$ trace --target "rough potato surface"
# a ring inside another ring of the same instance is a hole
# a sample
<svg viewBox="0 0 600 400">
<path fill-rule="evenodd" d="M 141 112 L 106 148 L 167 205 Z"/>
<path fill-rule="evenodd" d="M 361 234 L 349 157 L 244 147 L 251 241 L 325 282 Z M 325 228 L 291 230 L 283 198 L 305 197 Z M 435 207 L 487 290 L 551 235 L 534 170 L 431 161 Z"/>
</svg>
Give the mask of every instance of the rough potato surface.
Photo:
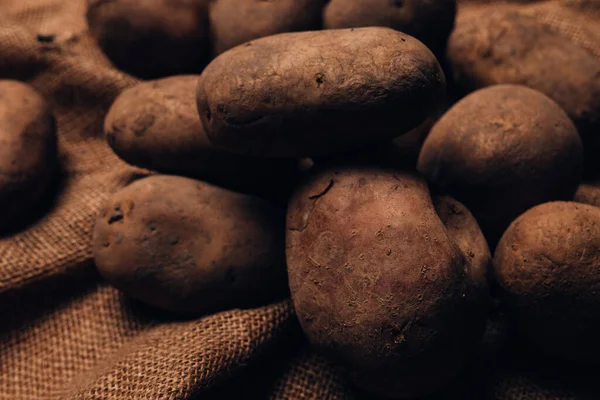
<svg viewBox="0 0 600 400">
<path fill-rule="evenodd" d="M 210 0 L 88 0 L 87 20 L 91 33 L 107 56 L 118 68 L 142 78 L 155 78 L 170 75 L 199 72 L 208 60 L 210 47 L 208 13 L 208 4 Z"/>
<path fill-rule="evenodd" d="M 443 72 L 432 53 L 416 39 L 388 28 L 373 28 L 287 33 L 256 40 L 237 47 L 217 57 L 202 73 L 198 87 L 198 110 L 209 139 L 216 145 L 236 152 L 279 157 L 323 155 L 395 137 L 413 128 L 425 119 L 443 99 L 445 83 Z"/>
<path fill-rule="evenodd" d="M 321 13 L 326 0 L 274 0 L 270 1 L 244 0 L 214 0 L 210 6 L 210 17 L 211 33 L 214 51 L 218 54 L 243 43 L 262 37 L 288 32 L 315 30 L 321 29 L 322 23 Z"/>
<path fill-rule="evenodd" d="M 0 80 L 0 229 L 4 230 L 17 223 L 19 219 L 32 213 L 32 208 L 49 187 L 58 165 L 57 156 L 57 141 L 55 120 L 48 105 L 42 96 L 31 87 L 21 82 L 9 80 Z"/>
<path fill-rule="evenodd" d="M 293 180 L 295 164 L 294 160 L 280 160 L 234 155 L 215 148 L 209 141 L 197 114 L 195 90 L 198 75 L 182 75 L 147 82 L 143 82 L 125 91 L 115 100 L 105 119 L 104 130 L 108 141 L 115 152 L 128 163 L 152 170 L 197 178 L 234 190 L 269 195 L 278 190 L 287 191 L 284 182 Z"/>
<path fill-rule="evenodd" d="M 448 44 L 448 53 L 458 84 L 466 91 L 494 84 L 508 83 L 525 85 L 544 93 L 558 103 L 574 121 L 583 140 L 586 158 L 586 174 L 597 175 L 600 171 L 598 152 L 600 148 L 600 59 L 587 49 L 580 46 L 564 35 L 549 28 L 529 13 L 526 7 L 495 6 L 461 12 Z M 588 41 L 600 41 L 600 28 L 588 32 Z"/>
<path fill-rule="evenodd" d="M 94 229 L 93 246 L 94 258 L 99 271 L 110 283 L 132 297 L 162 309 L 183 313 L 204 314 L 239 307 L 257 306 L 282 295 L 286 290 L 284 244 L 284 211 L 261 199 L 233 192 L 202 182 L 180 177 L 157 175 L 137 181 L 113 195 L 101 212 Z"/>
<path fill-rule="evenodd" d="M 514 219 L 531 207 L 547 201 L 571 199 L 581 179 L 583 159 L 582 145 L 574 125 L 562 109 L 553 101 L 541 93 L 523 86 L 511 85 L 496 85 L 473 93 L 456 104 L 437 122 L 425 141 L 419 157 L 418 168 L 431 182 L 463 203 L 473 213 L 492 247 L 496 244 L 503 232 Z"/>
<path fill-rule="evenodd" d="M 490 261 L 489 250 L 475 220 L 464 207 L 452 199 L 436 198 L 434 205 L 425 182 L 415 174 L 367 167 L 329 168 L 312 178 L 295 193 L 288 208 L 287 231 L 287 255 L 289 282 L 294 305 L 303 329 L 312 344 L 345 365 L 354 384 L 373 393 L 394 398 L 414 398 L 435 392 L 447 384 L 460 373 L 482 333 L 486 314 L 486 270 Z"/>
<path fill-rule="evenodd" d="M 439 54 L 445 49 L 447 40 L 453 28 L 456 11 L 456 0 L 330 0 L 324 11 L 324 28 L 331 29 L 352 28 L 374 26 L 386 26 L 413 36 L 428 46 L 434 53 Z"/>
<path fill-rule="evenodd" d="M 600 270 L 600 208 L 589 205 L 572 202 L 553 202 L 540 205 L 529 210 L 512 223 L 501 239 L 494 256 L 494 275 L 502 299 L 515 326 L 532 345 L 548 355 L 573 361 L 598 363 L 600 352 Z"/>
</svg>

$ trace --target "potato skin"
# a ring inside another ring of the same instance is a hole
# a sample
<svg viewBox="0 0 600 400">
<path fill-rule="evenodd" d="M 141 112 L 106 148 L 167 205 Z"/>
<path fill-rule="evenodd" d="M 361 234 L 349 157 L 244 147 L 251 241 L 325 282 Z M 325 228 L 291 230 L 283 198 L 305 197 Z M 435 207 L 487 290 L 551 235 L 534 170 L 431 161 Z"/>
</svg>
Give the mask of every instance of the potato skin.
<svg viewBox="0 0 600 400">
<path fill-rule="evenodd" d="M 453 28 L 456 11 L 456 0 L 405 0 L 401 1 L 379 0 L 331 0 L 324 9 L 323 20 L 325 29 L 335 29 L 374 26 L 386 26 L 408 34 L 420 40 L 437 54 L 442 54 L 449 36 Z"/>
<path fill-rule="evenodd" d="M 289 282 L 293 302 L 303 330 L 312 344 L 345 365 L 354 384 L 373 393 L 394 398 L 414 398 L 440 390 L 460 373 L 482 334 L 486 316 L 485 275 L 490 259 L 489 251 L 473 217 L 458 202 L 442 198 L 437 199 L 440 216 L 433 204 L 426 184 L 422 178 L 405 172 L 366 167 L 330 168 L 317 174 L 295 192 L 288 209 L 286 248 Z"/>
<path fill-rule="evenodd" d="M 102 210 L 94 228 L 93 241 L 93 253 L 98 270 L 110 283 L 132 297 L 162 309 L 183 313 L 204 314 L 232 308 L 256 306 L 286 293 L 284 242 L 283 236 L 285 212 L 261 199 L 229 191 L 203 182 L 181 177 L 156 175 L 136 181 L 115 194 Z"/>
<path fill-rule="evenodd" d="M 32 213 L 31 209 L 50 186 L 58 165 L 57 150 L 56 122 L 46 101 L 35 89 L 21 82 L 10 80 L 0 80 L 0 230 L 11 228 L 22 217 Z"/>
<path fill-rule="evenodd" d="M 216 145 L 236 152 L 277 157 L 324 155 L 370 143 L 394 138 L 421 123 L 443 98 L 445 83 L 444 75 L 432 53 L 416 39 L 388 28 L 365 28 L 311 32 L 287 33 L 259 39 L 237 47 L 217 57 L 202 73 L 198 86 L 197 100 L 200 117 L 210 140 Z"/>
<path fill-rule="evenodd" d="M 600 173 L 600 164 L 597 155 L 600 147 L 600 63 L 597 56 L 575 44 L 566 37 L 548 28 L 541 22 L 527 13 L 523 7 L 507 6 L 495 6 L 461 11 L 448 45 L 448 55 L 454 71 L 455 79 L 464 92 L 490 85 L 505 83 L 522 84 L 542 92 L 558 103 L 574 122 L 583 140 L 586 163 L 586 174 L 593 175 Z M 589 40 L 593 41 L 594 36 L 590 30 Z M 600 41 L 600 33 L 595 37 Z"/>
<path fill-rule="evenodd" d="M 295 160 L 281 160 L 234 155 L 215 148 L 209 141 L 197 114 L 195 89 L 199 75 L 180 75 L 141 83 L 125 91 L 115 100 L 105 119 L 104 129 L 108 142 L 117 155 L 131 164 L 164 173 L 182 175 L 203 180 L 234 190 L 264 195 L 269 195 L 276 190 L 286 191 L 285 182 L 293 180 L 296 166 Z"/>
<path fill-rule="evenodd" d="M 531 207 L 547 201 L 571 199 L 581 179 L 583 151 L 580 139 L 572 122 L 560 107 L 548 97 L 527 87 L 514 85 L 497 85 L 479 90 L 466 97 L 450 109 L 433 128 L 425 141 L 419 156 L 418 169 L 432 183 L 464 204 L 477 219 L 491 247 L 495 245 L 504 231 L 515 218 Z"/>
<path fill-rule="evenodd" d="M 321 13 L 326 0 L 289 0 L 267 1 L 245 0 L 214 0 L 211 4 L 209 13 L 212 39 L 214 51 L 218 54 L 243 43 L 262 37 L 288 32 L 315 30 L 321 29 L 322 23 Z"/>
<path fill-rule="evenodd" d="M 572 202 L 551 202 L 534 207 L 515 220 L 503 235 L 494 255 L 494 276 L 504 305 L 515 326 L 531 344 L 548 355 L 573 361 L 598 363 L 600 352 L 600 272 L 598 268 L 600 260 L 600 209 L 594 206 Z"/>
<path fill-rule="evenodd" d="M 588 183 L 590 182 L 580 184 L 573 198 L 573 201 L 577 202 L 596 206 L 600 207 L 600 183 Z"/>
<path fill-rule="evenodd" d="M 210 52 L 208 9 L 209 0 L 88 0 L 88 7 L 86 15 L 91 34 L 95 37 L 100 47 L 117 68 L 142 78 L 155 78 L 170 75 L 200 72 L 208 60 Z"/>
</svg>

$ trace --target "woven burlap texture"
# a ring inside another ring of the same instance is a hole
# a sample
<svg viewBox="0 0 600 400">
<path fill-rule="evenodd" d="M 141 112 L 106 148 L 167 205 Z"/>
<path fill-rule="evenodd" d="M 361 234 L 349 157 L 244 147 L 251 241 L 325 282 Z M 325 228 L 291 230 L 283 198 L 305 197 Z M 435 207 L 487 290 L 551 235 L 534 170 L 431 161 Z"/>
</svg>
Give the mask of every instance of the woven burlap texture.
<svg viewBox="0 0 600 400">
<path fill-rule="evenodd" d="M 101 281 L 91 261 L 91 231 L 97 211 L 110 194 L 145 172 L 128 166 L 118 159 L 105 143 L 102 133 L 104 115 L 113 100 L 122 90 L 135 84 L 137 80 L 113 68 L 88 34 L 85 19 L 85 0 L 0 0 L 0 79 L 18 79 L 30 83 L 49 100 L 57 117 L 62 175 L 52 205 L 35 221 L 15 234 L 0 239 L 0 400 L 94 399 L 98 400 L 228 398 L 344 400 L 354 398 L 339 368 L 312 352 L 303 341 L 289 301 L 251 310 L 234 310 L 194 320 L 179 320 L 131 301 Z M 545 386 L 545 380 L 515 367 L 519 362 L 497 369 L 487 363 L 485 397 L 501 400 L 557 400 L 597 398 L 579 394 L 576 389 Z M 575 1 L 549 2 L 528 10 L 549 25 L 597 54 L 600 48 L 596 39 L 577 18 L 592 19 L 591 12 L 581 13 L 575 7 L 565 10 L 565 4 Z M 495 338 L 486 346 L 500 354 L 499 340 Z M 38 40 L 38 35 L 53 36 L 52 42 Z M 591 10 L 597 1 L 587 1 Z"/>
</svg>

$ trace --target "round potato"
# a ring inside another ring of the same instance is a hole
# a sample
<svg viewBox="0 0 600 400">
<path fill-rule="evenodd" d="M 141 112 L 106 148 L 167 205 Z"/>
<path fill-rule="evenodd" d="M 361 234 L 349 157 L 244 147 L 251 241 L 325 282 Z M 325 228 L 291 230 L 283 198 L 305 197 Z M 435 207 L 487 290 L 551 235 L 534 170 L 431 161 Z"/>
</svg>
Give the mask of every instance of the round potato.
<svg viewBox="0 0 600 400">
<path fill-rule="evenodd" d="M 418 162 L 418 169 L 434 184 L 466 205 L 478 221 L 491 247 L 495 245 L 504 231 L 515 218 L 531 207 L 549 201 L 571 199 L 581 179 L 583 153 L 581 141 L 573 124 L 563 110 L 553 101 L 541 93 L 523 86 L 511 85 L 497 85 L 477 91 L 460 101 L 447 112 L 433 128 L 422 147 Z"/>
<path fill-rule="evenodd" d="M 102 210 L 94 228 L 93 241 L 93 256 L 98 269 L 108 282 L 134 298 L 163 309 L 183 313 L 205 314 L 233 308 L 254 306 L 270 301 L 286 292 L 284 241 L 285 210 L 280 209 L 261 199 L 229 191 L 203 182 L 181 177 L 157 175 L 136 181 L 115 194 Z"/>
<path fill-rule="evenodd" d="M 210 6 L 210 25 L 214 51 L 218 54 L 243 43 L 259 38 L 287 32 L 314 30 L 320 29 L 322 24 L 321 13 L 326 0 L 288 0 L 268 1 L 246 0 L 214 0 Z"/>
<path fill-rule="evenodd" d="M 44 98 L 33 88 L 21 82 L 9 80 L 0 80 L 0 231 L 10 228 L 22 218 L 31 214 L 32 208 L 49 187 L 51 183 L 58 165 L 57 152 L 56 122 Z"/>
<path fill-rule="evenodd" d="M 198 117 L 196 106 L 195 87 L 198 79 L 196 75 L 183 75 L 141 83 L 123 92 L 114 102 L 105 119 L 104 130 L 109 143 L 117 155 L 131 164 L 152 170 L 197 178 L 231 189 L 258 194 L 269 195 L 276 191 L 287 192 L 289 185 L 283 183 L 292 181 L 295 176 L 296 161 L 249 157 L 231 154 L 215 148 L 209 141 Z"/>
<path fill-rule="evenodd" d="M 359 146 L 396 137 L 421 123 L 443 98 L 445 87 L 444 75 L 432 53 L 416 39 L 388 28 L 373 27 L 353 29 L 279 34 L 249 42 L 220 55 L 202 73 L 198 86 L 197 101 L 200 116 L 209 138 L 216 145 L 239 153 L 280 157 L 310 156 L 334 153 Z"/>
<path fill-rule="evenodd" d="M 88 0 L 87 19 L 91 34 L 95 37 L 100 47 L 117 68 L 142 78 L 155 78 L 170 75 L 200 72 L 210 57 L 210 46 L 208 12 L 208 0 Z"/>
<path fill-rule="evenodd" d="M 295 193 L 288 208 L 286 248 L 289 281 L 293 302 L 302 327 L 310 342 L 345 365 L 354 384 L 367 391 L 392 398 L 416 398 L 439 390 L 460 374 L 481 337 L 486 318 L 487 298 L 486 273 L 490 259 L 488 247 L 475 220 L 464 206 L 454 200 L 444 197 L 433 200 L 423 179 L 414 174 L 367 167 L 329 168 L 313 177 Z"/>
<path fill-rule="evenodd" d="M 449 35 L 453 28 L 456 11 L 456 0 L 330 0 L 324 11 L 323 23 L 326 29 L 333 29 L 375 26 L 386 26 L 413 36 L 423 42 L 436 54 L 443 54 Z"/>
<path fill-rule="evenodd" d="M 598 363 L 600 352 L 600 270 L 600 208 L 589 205 L 572 202 L 553 202 L 540 205 L 529 210 L 513 222 L 503 236 L 494 255 L 494 275 L 500 296 L 515 327 L 532 345 L 548 355 L 569 360 Z"/>
<path fill-rule="evenodd" d="M 600 183 L 591 183 L 583 183 L 579 185 L 573 199 L 576 202 L 598 206 L 600 207 Z"/>
<path fill-rule="evenodd" d="M 587 175 L 598 175 L 600 171 L 600 158 L 596 156 L 600 149 L 600 59 L 583 47 L 573 43 L 572 39 L 554 29 L 550 29 L 539 19 L 527 12 L 526 6 L 492 6 L 461 11 L 454 31 L 449 40 L 448 53 L 458 85 L 465 91 L 496 84 L 508 83 L 525 85 L 544 93 L 558 103 L 567 113 L 574 122 L 583 140 Z M 585 35 L 590 43 L 600 42 L 600 29 Z M 569 11 L 565 8 L 564 15 L 569 15 Z M 586 29 L 583 25 L 578 29 Z"/>
</svg>

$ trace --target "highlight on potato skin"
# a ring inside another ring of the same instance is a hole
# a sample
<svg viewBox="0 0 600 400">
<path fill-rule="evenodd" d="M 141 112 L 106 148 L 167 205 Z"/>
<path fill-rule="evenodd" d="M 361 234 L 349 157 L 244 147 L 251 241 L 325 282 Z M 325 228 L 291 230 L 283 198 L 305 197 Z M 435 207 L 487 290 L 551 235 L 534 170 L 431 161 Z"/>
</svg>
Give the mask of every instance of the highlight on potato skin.
<svg viewBox="0 0 600 400">
<path fill-rule="evenodd" d="M 208 136 L 214 145 L 240 154 L 279 157 L 298 157 L 331 154 L 396 137 L 415 127 L 426 119 L 443 99 L 445 92 L 445 78 L 440 66 L 431 51 L 416 39 L 388 28 L 371 27 L 365 28 L 288 33 L 258 39 L 232 49 L 215 58 L 202 73 L 198 84 L 197 97 L 198 112 Z"/>
<path fill-rule="evenodd" d="M 315 174 L 296 191 L 288 207 L 286 249 L 290 292 L 301 326 L 311 344 L 346 367 L 352 383 L 368 392 L 393 398 L 416 398 L 439 391 L 459 375 L 477 347 L 485 326 L 488 299 L 486 277 L 491 257 L 485 240 L 475 220 L 463 205 L 447 197 L 432 198 L 424 180 L 416 174 L 373 167 L 333 167 Z"/>
<path fill-rule="evenodd" d="M 0 230 L 12 229 L 22 219 L 31 215 L 33 210 L 42 200 L 44 194 L 49 190 L 58 169 L 56 122 L 48 103 L 34 88 L 22 82 L 11 80 L 0 80 Z"/>
<path fill-rule="evenodd" d="M 129 296 L 161 309 L 187 314 L 200 315 L 236 308 L 245 308 L 266 304 L 284 296 L 287 292 L 285 272 L 284 238 L 285 211 L 262 199 L 234 192 L 192 179 L 174 176 L 156 175 L 136 181 L 113 195 L 102 210 L 95 224 L 93 238 L 93 250 L 94 260 L 100 274 L 112 285 L 120 289 Z"/>
<path fill-rule="evenodd" d="M 600 208 L 574 202 L 551 202 L 534 207 L 523 214 L 513 222 L 504 234 L 494 254 L 494 278 L 500 297 L 514 328 L 529 345 L 548 356 L 571 362 L 597 364 L 600 353 L 600 271 L 598 267 L 600 260 Z"/>
<path fill-rule="evenodd" d="M 434 185 L 465 204 L 477 219 L 492 249 L 504 231 L 515 218 L 535 205 L 554 200 L 570 200 L 580 182 L 583 168 L 583 147 L 575 127 L 567 115 L 553 100 L 541 93 L 524 86 L 514 85 L 495 85 L 474 92 L 457 103 L 437 122 L 425 140 L 419 156 L 418 169 Z"/>
</svg>

